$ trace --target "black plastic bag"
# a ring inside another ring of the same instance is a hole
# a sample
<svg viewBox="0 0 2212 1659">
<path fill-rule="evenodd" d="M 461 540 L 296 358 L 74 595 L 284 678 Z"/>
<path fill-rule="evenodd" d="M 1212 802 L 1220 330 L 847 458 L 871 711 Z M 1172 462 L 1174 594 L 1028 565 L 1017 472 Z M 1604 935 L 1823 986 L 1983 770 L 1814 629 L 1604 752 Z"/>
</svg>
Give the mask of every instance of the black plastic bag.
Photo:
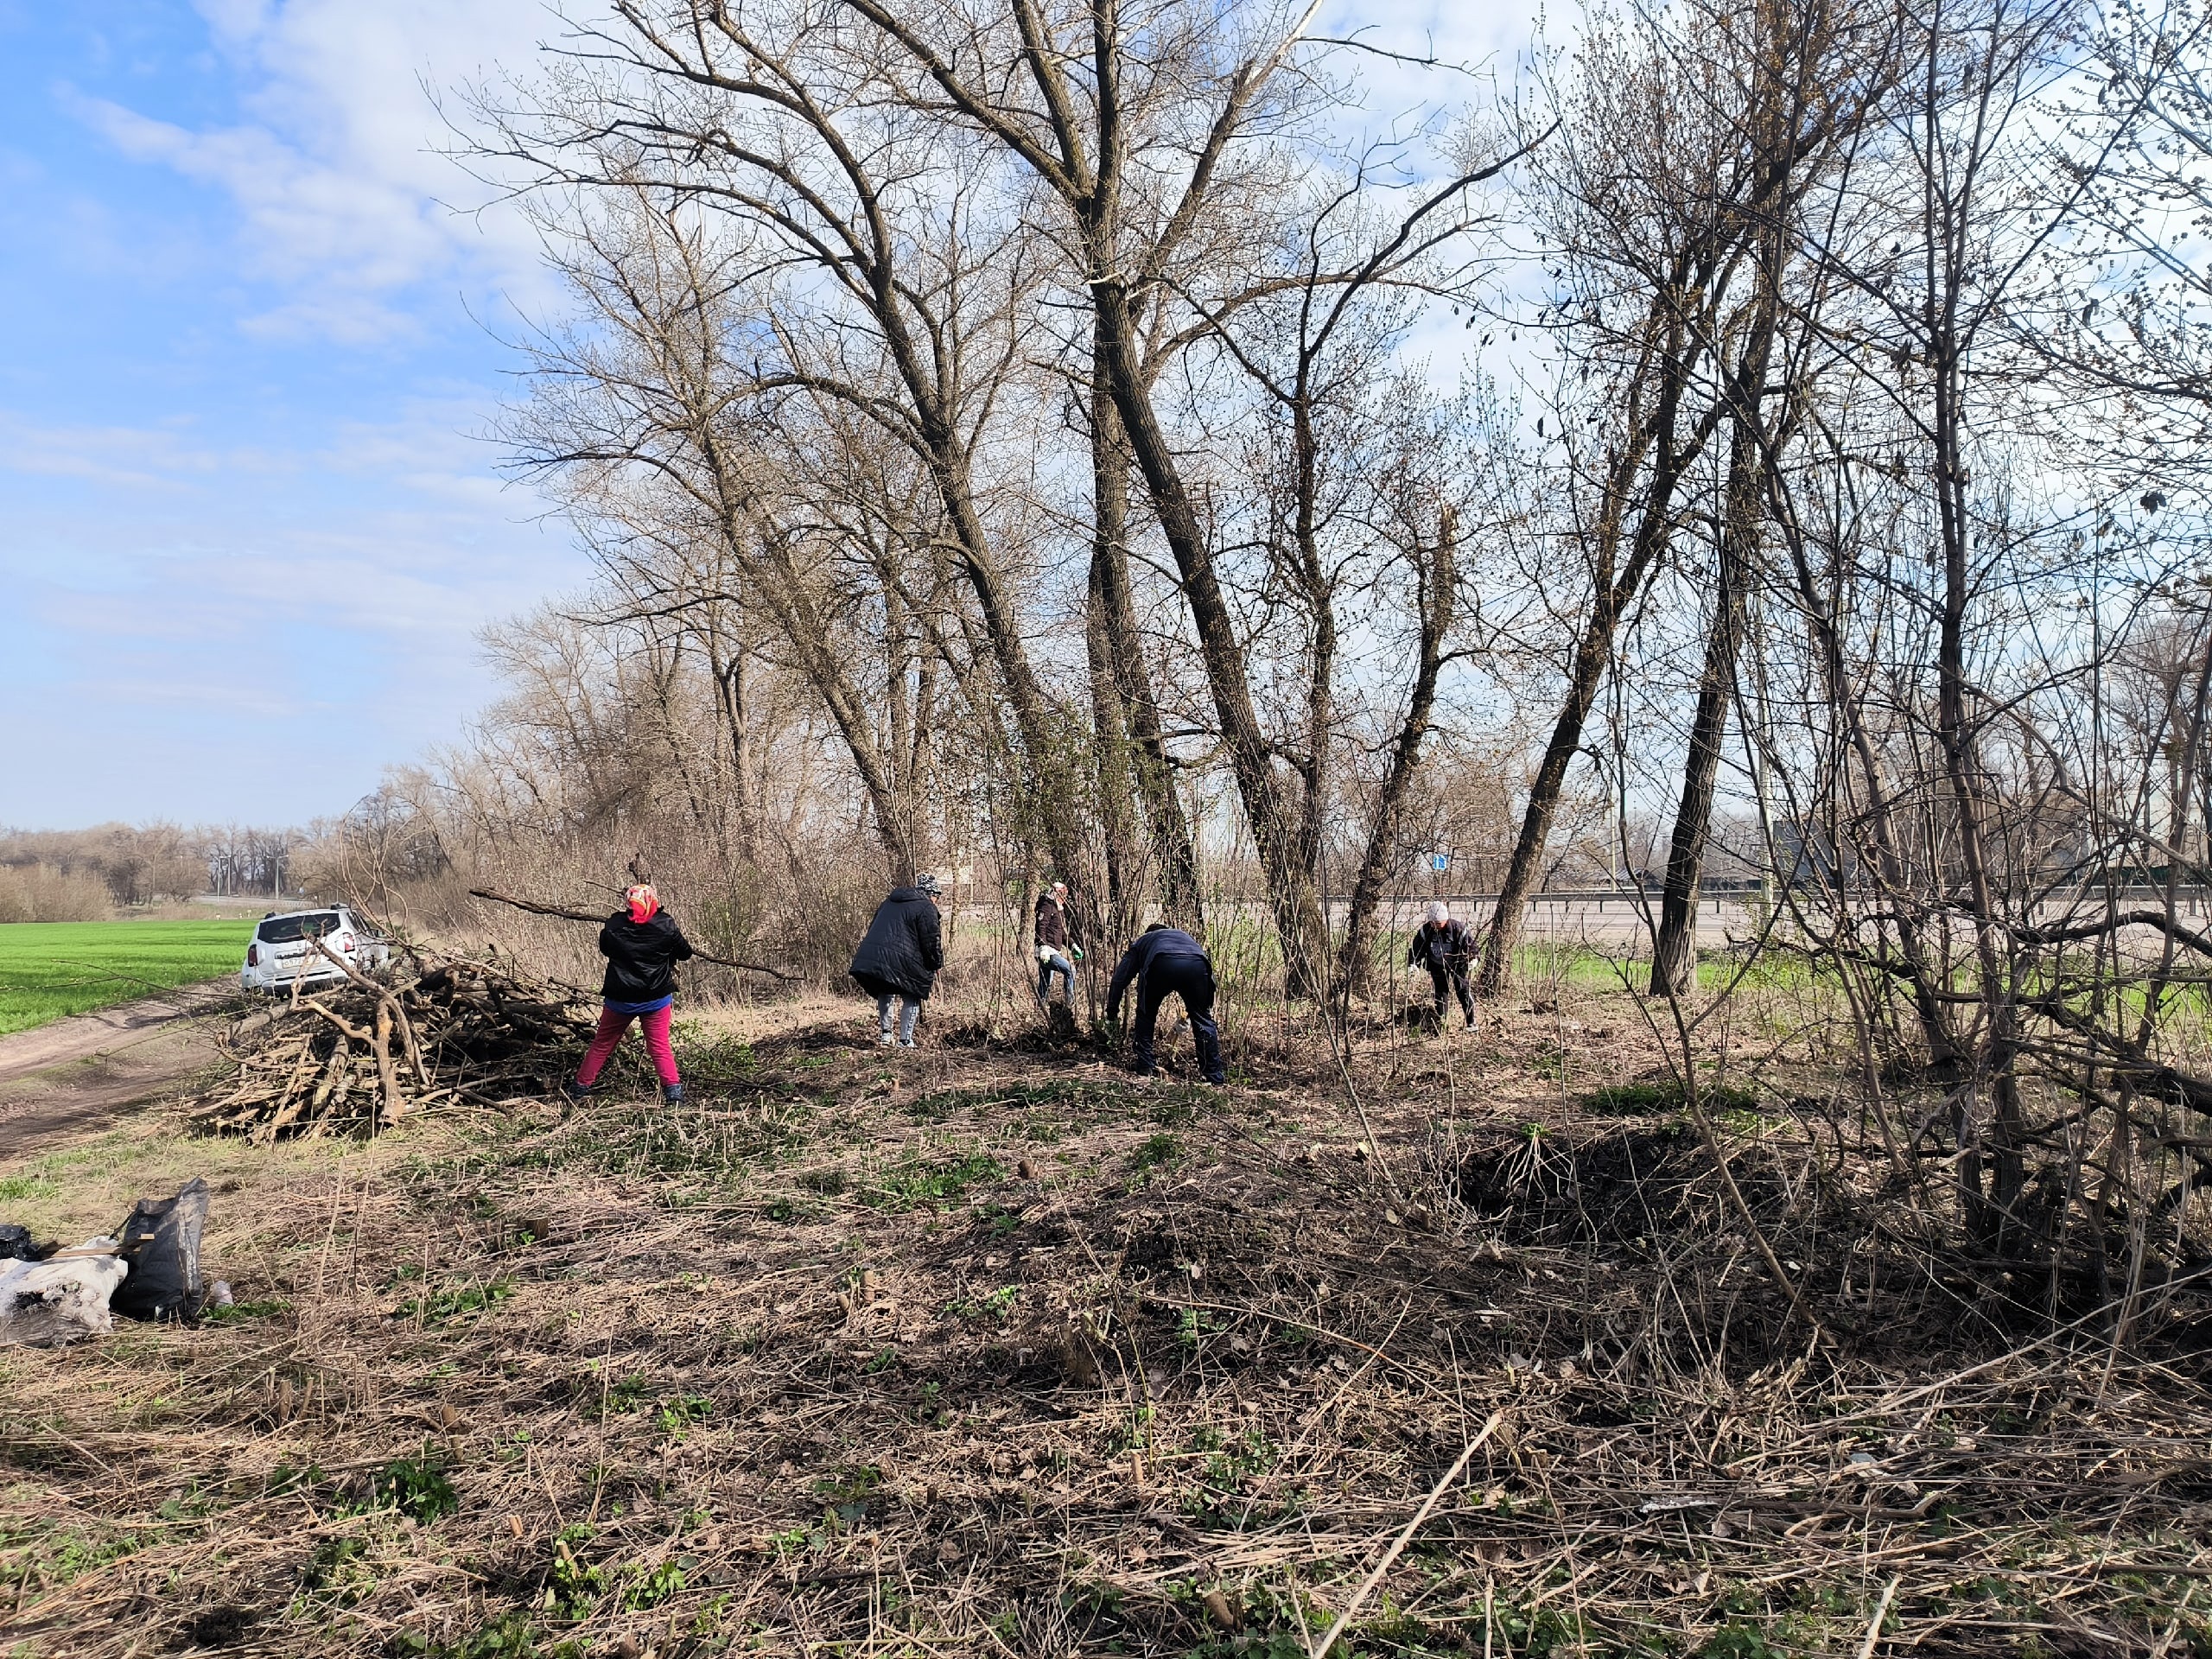
<svg viewBox="0 0 2212 1659">
<path fill-rule="evenodd" d="M 109 1304 L 115 1313 L 142 1320 L 185 1319 L 197 1315 L 203 1294 L 198 1256 L 209 1203 L 209 1188 L 197 1177 L 170 1199 L 140 1199 L 118 1232 L 120 1256 L 129 1264 L 129 1274 Z"/>
<path fill-rule="evenodd" d="M 13 1224 L 0 1224 L 0 1262 L 13 1261 L 40 1262 L 52 1255 L 56 1246 L 38 1244 L 26 1228 Z"/>
</svg>

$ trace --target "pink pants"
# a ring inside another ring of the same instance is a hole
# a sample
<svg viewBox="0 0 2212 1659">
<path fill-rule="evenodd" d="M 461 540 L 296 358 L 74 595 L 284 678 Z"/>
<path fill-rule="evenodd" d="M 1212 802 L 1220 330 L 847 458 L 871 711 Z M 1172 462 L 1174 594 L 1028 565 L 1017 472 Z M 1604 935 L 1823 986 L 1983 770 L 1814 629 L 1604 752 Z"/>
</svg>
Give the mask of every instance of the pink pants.
<svg viewBox="0 0 2212 1659">
<path fill-rule="evenodd" d="M 672 1006 L 666 1006 L 642 1014 L 620 1014 L 611 1008 L 603 1008 L 594 1036 L 576 1077 L 579 1087 L 590 1088 L 633 1019 L 639 1022 L 649 1053 L 662 1084 L 673 1087 L 680 1081 L 671 1039 Z"/>
</svg>

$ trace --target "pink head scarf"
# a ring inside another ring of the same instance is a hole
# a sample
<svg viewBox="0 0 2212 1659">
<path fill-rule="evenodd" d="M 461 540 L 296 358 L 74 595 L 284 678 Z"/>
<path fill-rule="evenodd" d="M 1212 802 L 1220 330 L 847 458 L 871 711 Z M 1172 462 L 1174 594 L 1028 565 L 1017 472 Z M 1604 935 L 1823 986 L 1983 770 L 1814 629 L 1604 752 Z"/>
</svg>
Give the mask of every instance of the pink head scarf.
<svg viewBox="0 0 2212 1659">
<path fill-rule="evenodd" d="M 642 883 L 627 887 L 625 894 L 633 923 L 642 924 L 649 920 L 658 910 L 659 905 L 655 889 L 650 885 Z"/>
</svg>

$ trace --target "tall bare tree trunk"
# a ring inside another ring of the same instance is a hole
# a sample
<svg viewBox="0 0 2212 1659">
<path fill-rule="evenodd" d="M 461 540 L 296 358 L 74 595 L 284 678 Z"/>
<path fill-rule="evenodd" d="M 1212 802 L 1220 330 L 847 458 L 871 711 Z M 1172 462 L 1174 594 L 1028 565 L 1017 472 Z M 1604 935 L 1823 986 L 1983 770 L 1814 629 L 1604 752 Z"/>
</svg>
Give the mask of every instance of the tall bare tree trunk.
<svg viewBox="0 0 2212 1659">
<path fill-rule="evenodd" d="M 1027 654 L 1020 621 L 988 550 L 990 543 L 975 505 L 964 461 L 956 459 L 957 443 L 950 431 L 938 431 L 933 422 L 926 423 L 940 493 L 960 546 L 962 568 L 976 598 L 992 659 L 996 665 L 1023 752 L 1020 761 L 1027 775 L 1032 818 L 1023 839 L 1041 842 L 1056 867 L 1065 873 L 1080 870 L 1080 792 L 1073 758 L 1058 733 Z"/>
<path fill-rule="evenodd" d="M 1755 486 L 1757 442 L 1740 423 L 1733 437 L 1721 533 L 1714 606 L 1690 731 L 1678 809 L 1673 827 L 1649 988 L 1654 995 L 1688 994 L 1694 985 L 1696 915 L 1721 750 L 1726 729 L 1744 625 L 1751 567 L 1749 542 L 1756 536 L 1757 495 L 1745 496 Z"/>
<path fill-rule="evenodd" d="M 1141 886 L 1131 748 L 1107 616 L 1105 551 L 1100 537 L 1095 534 L 1086 602 L 1085 628 L 1096 792 L 1107 885 L 1103 917 L 1104 938 L 1118 939 L 1133 934 Z"/>
<path fill-rule="evenodd" d="M 835 665 L 835 654 L 821 633 L 794 627 L 791 630 L 802 666 L 844 738 L 868 798 L 894 880 L 909 880 L 924 865 L 925 850 L 914 836 L 914 827 L 894 776 L 875 743 L 863 701 Z"/>
<path fill-rule="evenodd" d="M 1935 327 L 1935 416 L 1933 431 L 1943 563 L 1943 588 L 1938 652 L 1938 731 L 1972 919 L 1986 1033 L 1980 1071 L 1992 1086 L 1991 1186 L 1986 1200 L 1981 1187 L 1983 1154 L 1978 1132 L 1964 1117 L 1973 1103 L 1961 1100 L 1960 1176 L 1970 1229 L 1989 1248 L 1999 1248 L 2026 1178 L 2022 1143 L 2026 1133 L 2015 1070 L 2017 1014 L 1999 953 L 1995 896 L 1986 847 L 1980 760 L 1967 706 L 1971 688 L 1965 663 L 1964 626 L 1971 595 L 1957 342 L 1947 315 Z M 1949 291 L 1929 299 L 1930 319 L 1955 308 L 1958 276 L 1948 271 Z"/>
<path fill-rule="evenodd" d="M 1306 353 L 1301 352 L 1296 393 L 1292 401 L 1295 505 L 1294 531 L 1297 581 L 1304 591 L 1309 622 L 1304 751 L 1294 762 L 1302 785 L 1294 851 L 1300 871 L 1319 888 L 1321 851 L 1333 779 L 1330 761 L 1335 719 L 1334 669 L 1338 646 L 1333 589 L 1323 562 L 1319 542 L 1319 440 L 1311 392 L 1311 365 Z"/>
<path fill-rule="evenodd" d="M 1770 225 L 1762 240 L 1759 293 L 1731 390 L 1731 445 L 1719 538 L 1717 584 L 1663 891 L 1650 983 L 1652 995 L 1685 995 L 1694 986 L 1696 914 L 1720 755 L 1735 689 L 1737 665 L 1762 522 L 1769 444 L 1761 411 L 1777 322 L 1783 245 L 1777 225 Z M 1771 204 L 1787 194 L 1778 188 L 1769 197 Z"/>
<path fill-rule="evenodd" d="M 1958 842 L 1986 1027 L 1974 1081 L 1988 1083 L 1993 1098 L 1988 1193 L 1983 1193 L 1984 1150 L 1979 1126 L 1971 1120 L 1979 1090 L 1958 1092 L 1959 1181 L 1967 1226 L 1985 1249 L 2001 1249 L 2025 1182 L 2025 1120 L 2018 1083 L 2018 1014 L 2001 952 L 1997 902 L 1986 841 L 1984 772 L 1968 702 L 1974 690 L 1966 664 L 1965 626 L 1974 595 L 1964 442 L 1971 327 L 1961 314 L 1976 252 L 1967 237 L 1967 224 L 1980 209 L 1979 167 L 1961 168 L 1942 143 L 1948 99 L 1942 79 L 1950 62 L 1941 22 L 1928 24 L 1921 174 L 1925 293 L 1922 318 L 1932 405 L 1924 429 L 1931 448 L 1943 574 L 1937 658 L 1939 743 Z M 1974 93 L 1969 89 L 1962 120 L 1974 132 Z"/>
<path fill-rule="evenodd" d="M 1609 468 L 1594 540 L 1591 605 L 1571 660 L 1562 706 L 1530 788 L 1519 832 L 1484 942 L 1480 983 L 1484 995 L 1496 995 L 1510 978 L 1527 907 L 1541 878 L 1543 856 L 1569 766 L 1580 749 L 1586 721 L 1609 665 L 1616 630 L 1646 576 L 1671 539 L 1676 490 L 1711 429 L 1701 422 L 1684 444 L 1676 444 L 1677 419 L 1690 377 L 1693 353 L 1680 283 L 1654 304 L 1652 318 L 1663 333 L 1656 400 L 1651 416 Z M 1653 463 L 1642 495 L 1636 535 L 1624 563 L 1618 556 L 1636 477 L 1647 454 Z M 1687 257 L 1675 275 L 1688 276 Z"/>
<path fill-rule="evenodd" d="M 1420 603 L 1421 626 L 1416 670 L 1407 712 L 1395 739 L 1368 837 L 1365 853 L 1351 892 L 1345 935 L 1340 948 L 1338 978 L 1341 996 L 1365 988 L 1372 971 L 1371 958 L 1382 895 L 1389 874 L 1389 858 L 1397 845 L 1408 790 L 1419 766 L 1421 748 L 1430 728 L 1445 645 L 1453 619 L 1456 597 L 1456 514 L 1447 506 L 1440 516 L 1435 552 L 1422 574 Z"/>
<path fill-rule="evenodd" d="M 1103 795 L 1108 811 L 1126 813 L 1131 790 L 1142 804 L 1164 911 L 1203 940 L 1205 922 L 1192 830 L 1173 785 L 1173 770 L 1135 620 L 1128 558 L 1128 455 L 1116 406 L 1101 378 L 1091 398 L 1095 520 L 1086 638 L 1092 650 L 1094 709 L 1099 711 Z M 1125 896 L 1116 897 L 1111 937 L 1118 940 L 1135 933 L 1144 899 L 1131 864 L 1124 868 Z M 1121 748 L 1112 762 L 1120 775 L 1108 789 L 1109 733 Z M 1102 709 L 1099 695 L 1103 688 L 1112 690 L 1112 708 Z M 1100 685 L 1097 666 L 1102 655 L 1108 671 L 1104 688 Z"/>
<path fill-rule="evenodd" d="M 1111 240 L 1099 236 L 1094 249 L 1094 267 L 1109 272 L 1091 281 L 1103 362 L 1116 408 L 1183 583 L 1217 720 L 1266 880 L 1293 995 L 1321 996 L 1330 972 L 1328 928 L 1313 879 L 1300 861 L 1298 829 L 1273 769 L 1273 753 L 1252 702 L 1243 652 L 1205 537 L 1167 437 L 1153 407 L 1137 353 L 1126 282 L 1110 270 Z"/>
<path fill-rule="evenodd" d="M 732 758 L 738 801 L 741 858 L 757 869 L 760 861 L 760 803 L 754 791 L 755 763 L 753 745 L 752 715 L 747 698 L 745 654 L 741 647 L 733 654 L 721 680 L 729 723 Z"/>
</svg>

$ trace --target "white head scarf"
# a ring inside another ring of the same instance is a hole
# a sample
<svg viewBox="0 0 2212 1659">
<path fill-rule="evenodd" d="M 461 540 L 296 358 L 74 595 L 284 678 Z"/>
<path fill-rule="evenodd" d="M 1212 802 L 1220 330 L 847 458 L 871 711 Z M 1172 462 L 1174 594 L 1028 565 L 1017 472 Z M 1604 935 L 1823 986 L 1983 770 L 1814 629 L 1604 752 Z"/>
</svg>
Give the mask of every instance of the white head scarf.
<svg viewBox="0 0 2212 1659">
<path fill-rule="evenodd" d="M 1445 902 L 1439 900 L 1432 900 L 1426 906 L 1425 920 L 1431 925 L 1440 925 L 1449 919 L 1448 907 Z"/>
</svg>

